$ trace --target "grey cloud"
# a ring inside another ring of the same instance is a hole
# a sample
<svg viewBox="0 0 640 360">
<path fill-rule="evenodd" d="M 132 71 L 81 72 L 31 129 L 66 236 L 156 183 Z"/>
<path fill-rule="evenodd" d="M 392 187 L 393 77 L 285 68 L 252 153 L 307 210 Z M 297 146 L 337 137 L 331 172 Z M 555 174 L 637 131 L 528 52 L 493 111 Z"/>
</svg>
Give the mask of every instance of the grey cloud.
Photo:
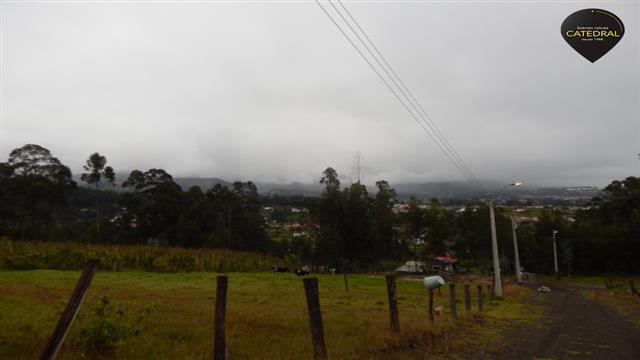
<svg viewBox="0 0 640 360">
<path fill-rule="evenodd" d="M 2 160 L 11 149 L 26 143 L 41 143 L 77 172 L 90 152 L 101 151 L 116 169 L 163 167 L 173 174 L 277 182 L 315 182 L 326 165 L 334 166 L 346 178 L 353 177 L 352 166 L 354 152 L 363 154 L 363 173 L 366 183 L 384 178 L 392 182 L 458 180 L 462 177 L 408 115 L 314 3 L 109 4 L 2 4 Z M 530 3 L 510 4 L 502 3 L 356 3 L 347 5 L 479 178 L 509 181 L 516 178 L 543 185 L 603 185 L 613 179 L 638 174 L 640 73 L 639 5 L 635 3 Z M 566 45 L 558 32 L 561 21 L 572 12 L 586 7 L 605 7 L 624 20 L 627 32 L 616 48 L 592 65 Z"/>
</svg>

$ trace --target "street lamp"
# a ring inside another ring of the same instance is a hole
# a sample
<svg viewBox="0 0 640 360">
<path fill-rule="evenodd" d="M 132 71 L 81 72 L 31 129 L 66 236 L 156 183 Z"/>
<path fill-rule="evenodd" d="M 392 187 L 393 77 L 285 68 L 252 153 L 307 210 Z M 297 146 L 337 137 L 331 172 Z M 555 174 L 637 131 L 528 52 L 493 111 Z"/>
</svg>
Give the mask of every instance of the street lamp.
<svg viewBox="0 0 640 360">
<path fill-rule="evenodd" d="M 506 189 L 510 186 L 515 187 L 523 185 L 523 183 L 517 181 L 510 184 L 505 185 L 489 202 L 490 218 L 491 224 L 492 246 L 492 250 L 494 273 L 494 295 L 501 298 L 503 294 L 502 289 L 502 284 L 501 280 L 497 238 L 495 219 L 494 208 L 494 202 L 497 197 Z"/>
<path fill-rule="evenodd" d="M 558 275 L 558 266 L 557 251 L 556 240 L 556 236 L 559 232 L 558 231 L 554 229 L 552 232 L 553 240 L 553 244 L 554 264 L 554 270 L 555 276 L 557 279 Z"/>
</svg>

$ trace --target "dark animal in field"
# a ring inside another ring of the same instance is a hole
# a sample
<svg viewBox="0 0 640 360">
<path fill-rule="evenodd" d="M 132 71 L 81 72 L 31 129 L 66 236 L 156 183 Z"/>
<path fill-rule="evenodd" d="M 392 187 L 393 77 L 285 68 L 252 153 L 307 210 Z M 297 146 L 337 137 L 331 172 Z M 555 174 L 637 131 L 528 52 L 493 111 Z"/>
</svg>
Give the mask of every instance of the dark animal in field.
<svg viewBox="0 0 640 360">
<path fill-rule="evenodd" d="M 335 275 L 337 272 L 336 268 L 333 267 L 329 269 L 330 274 Z"/>
<path fill-rule="evenodd" d="M 272 271 L 275 273 L 284 273 L 289 272 L 289 269 L 287 267 L 273 266 L 272 269 L 273 267 Z"/>
<path fill-rule="evenodd" d="M 305 269 L 298 269 L 300 270 L 296 270 L 295 273 L 298 276 L 306 276 L 310 274 L 310 271 Z"/>
</svg>

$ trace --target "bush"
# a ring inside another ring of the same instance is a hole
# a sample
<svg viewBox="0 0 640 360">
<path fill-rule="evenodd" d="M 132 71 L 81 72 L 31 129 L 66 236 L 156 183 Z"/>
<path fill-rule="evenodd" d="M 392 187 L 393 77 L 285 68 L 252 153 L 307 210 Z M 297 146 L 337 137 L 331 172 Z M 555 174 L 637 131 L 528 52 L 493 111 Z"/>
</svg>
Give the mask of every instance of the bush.
<svg viewBox="0 0 640 360">
<path fill-rule="evenodd" d="M 149 312 L 148 309 L 142 312 L 133 320 L 125 316 L 124 312 L 116 308 L 108 298 L 104 295 L 94 308 L 94 316 L 81 330 L 81 341 L 88 355 L 92 356 L 103 355 L 107 355 L 115 351 L 118 346 L 126 341 L 130 338 L 139 335 L 139 326 Z"/>
</svg>

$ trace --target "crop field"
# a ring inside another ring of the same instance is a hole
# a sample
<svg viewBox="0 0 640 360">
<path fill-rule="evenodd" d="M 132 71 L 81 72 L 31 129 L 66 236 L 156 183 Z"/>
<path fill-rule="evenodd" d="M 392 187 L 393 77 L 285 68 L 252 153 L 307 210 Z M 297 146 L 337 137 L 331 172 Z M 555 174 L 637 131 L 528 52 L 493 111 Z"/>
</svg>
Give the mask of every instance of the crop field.
<svg viewBox="0 0 640 360">
<path fill-rule="evenodd" d="M 389 332 L 388 307 L 384 276 L 357 275 L 349 276 L 349 292 L 344 290 L 343 276 L 319 275 L 320 299 L 329 359 L 383 359 L 454 358 L 469 352 L 500 352 L 501 327 L 514 321 L 527 321 L 535 318 L 536 311 L 525 305 L 527 298 L 536 295 L 526 288 L 507 285 L 505 300 L 486 301 L 486 312 L 478 314 L 474 299 L 473 315 L 465 316 L 461 285 L 457 290 L 459 320 L 449 320 L 447 289 L 435 297 L 435 303 L 444 309 L 432 325 L 427 322 L 427 292 L 419 281 L 400 278 L 397 283 L 401 333 L 395 336 Z M 215 273 L 195 272 L 187 273 L 109 272 L 98 271 L 78 316 L 59 354 L 62 359 L 96 358 L 161 359 L 211 359 L 213 344 L 213 323 L 215 299 Z M 227 344 L 233 359 L 295 359 L 310 358 L 312 353 L 304 291 L 301 279 L 292 274 L 262 273 L 229 273 L 227 316 Z M 29 359 L 37 357 L 51 333 L 79 276 L 77 271 L 31 270 L 27 271 L 0 271 L 0 358 Z"/>
<path fill-rule="evenodd" d="M 281 259 L 268 255 L 252 252 L 244 252 L 222 249 L 191 249 L 175 247 L 159 247 L 135 245 L 95 244 L 29 241 L 13 241 L 5 237 L 0 237 L 0 269 L 17 270 L 49 269 L 64 270 L 75 270 L 82 269 L 87 260 L 94 259 L 99 261 L 103 270 L 170 272 L 182 271 L 187 272 L 199 271 L 206 272 L 246 272 L 270 270 L 272 265 L 282 263 Z"/>
</svg>

